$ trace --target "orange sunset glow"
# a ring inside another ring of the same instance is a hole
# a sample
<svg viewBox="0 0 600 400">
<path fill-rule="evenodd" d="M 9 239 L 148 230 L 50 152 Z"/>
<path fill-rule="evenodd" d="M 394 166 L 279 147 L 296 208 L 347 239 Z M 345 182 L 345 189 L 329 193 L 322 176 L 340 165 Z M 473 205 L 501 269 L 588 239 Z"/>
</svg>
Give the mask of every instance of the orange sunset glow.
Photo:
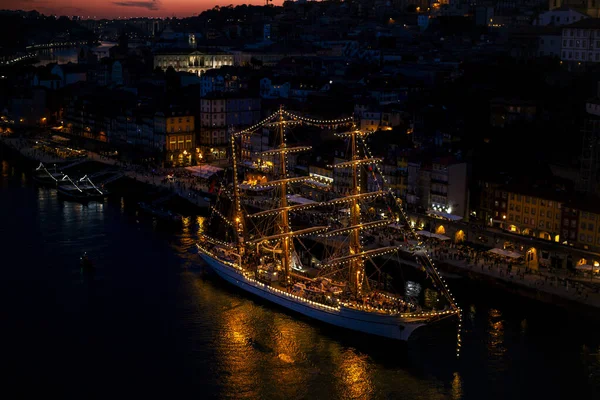
<svg viewBox="0 0 600 400">
<path fill-rule="evenodd" d="M 3 0 L 1 8 L 8 9 L 36 10 L 44 14 L 49 14 L 73 16 L 79 16 L 85 18 L 107 18 L 130 17 L 183 17 L 196 15 L 205 10 L 218 6 L 237 5 L 243 4 L 264 5 L 264 0 L 231 0 L 227 1 L 211 0 L 91 0 L 84 1 L 68 0 Z M 274 4 L 280 4 L 282 1 L 275 1 Z"/>
</svg>

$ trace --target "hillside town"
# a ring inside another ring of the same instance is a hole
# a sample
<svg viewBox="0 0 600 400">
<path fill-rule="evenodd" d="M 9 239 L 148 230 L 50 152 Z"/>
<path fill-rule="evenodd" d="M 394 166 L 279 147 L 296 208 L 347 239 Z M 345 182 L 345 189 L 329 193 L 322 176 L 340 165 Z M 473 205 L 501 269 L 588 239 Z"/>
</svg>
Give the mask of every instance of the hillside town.
<svg viewBox="0 0 600 400">
<path fill-rule="evenodd" d="M 99 153 L 116 154 L 125 162 L 163 168 L 180 168 L 205 165 L 223 167 L 231 160 L 230 134 L 251 127 L 280 108 L 323 119 L 353 117 L 359 129 L 378 133 L 368 139 L 372 153 L 383 157 L 383 171 L 392 190 L 410 211 L 454 222 L 464 221 L 553 244 L 600 253 L 599 146 L 600 88 L 596 73 L 600 59 L 600 6 L 593 1 L 434 1 L 362 1 L 328 2 L 287 1 L 281 6 L 218 6 L 191 18 L 139 18 L 111 20 L 45 16 L 36 12 L 2 11 L 3 30 L 23 21 L 42 20 L 54 29 L 29 30 L 27 35 L 14 34 L 19 40 L 3 39 L 0 89 L 1 131 L 7 135 L 22 128 L 45 130 L 80 147 Z M 321 183 L 313 195 L 323 192 L 348 193 L 349 177 L 330 166 L 345 156 L 344 149 L 334 144 L 329 127 L 297 127 L 293 139 L 299 144 L 312 144 L 315 150 L 309 155 L 300 154 L 291 160 L 295 175 L 308 175 Z M 250 178 L 274 168 L 258 154 L 274 146 L 272 134 L 267 131 L 245 137 L 240 157 Z M 76 48 L 68 62 L 39 61 L 42 53 Z M 378 182 L 366 177 L 364 187 L 375 187 Z"/>
</svg>

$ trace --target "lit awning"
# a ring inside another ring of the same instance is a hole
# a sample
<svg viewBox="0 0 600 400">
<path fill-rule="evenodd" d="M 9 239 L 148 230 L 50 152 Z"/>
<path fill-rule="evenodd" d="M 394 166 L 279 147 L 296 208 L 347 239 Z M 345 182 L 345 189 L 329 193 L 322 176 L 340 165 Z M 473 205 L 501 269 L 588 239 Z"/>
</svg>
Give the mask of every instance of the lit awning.
<svg viewBox="0 0 600 400">
<path fill-rule="evenodd" d="M 417 232 L 418 235 L 422 236 L 435 238 L 443 241 L 448 240 L 450 240 L 450 238 L 444 235 L 437 234 L 427 231 L 422 230 Z"/>
<path fill-rule="evenodd" d="M 451 221 L 458 221 L 463 219 L 462 217 L 448 213 L 439 211 L 432 210 L 428 210 L 427 213 L 438 217 L 447 219 Z"/>
<path fill-rule="evenodd" d="M 518 258 L 523 257 L 523 254 L 498 248 L 493 248 L 488 251 L 488 252 L 499 255 L 511 258 Z"/>
<path fill-rule="evenodd" d="M 583 265 L 578 265 L 574 268 L 577 270 L 582 271 L 592 271 L 595 273 L 599 273 L 600 271 L 600 267 L 587 264 L 581 264 Z"/>
<path fill-rule="evenodd" d="M 210 165 L 202 165 L 200 166 L 185 167 L 186 170 L 191 172 L 193 176 L 201 178 L 206 179 L 224 170 L 221 168 Z"/>
</svg>

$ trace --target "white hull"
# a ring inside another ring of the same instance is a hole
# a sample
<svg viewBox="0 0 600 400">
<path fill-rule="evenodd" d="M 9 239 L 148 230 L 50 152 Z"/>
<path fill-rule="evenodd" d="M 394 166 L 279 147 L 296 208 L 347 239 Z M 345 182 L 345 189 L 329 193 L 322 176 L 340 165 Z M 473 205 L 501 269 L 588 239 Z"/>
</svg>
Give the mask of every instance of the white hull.
<svg viewBox="0 0 600 400">
<path fill-rule="evenodd" d="M 403 341 L 407 341 L 414 330 L 426 324 L 424 320 L 415 319 L 411 321 L 399 316 L 379 314 L 357 310 L 345 307 L 337 308 L 325 306 L 273 288 L 255 280 L 247 278 L 234 268 L 224 264 L 218 260 L 205 253 L 199 253 L 202 258 L 221 278 L 238 287 L 271 302 L 323 322 L 340 327 L 369 334 Z"/>
</svg>

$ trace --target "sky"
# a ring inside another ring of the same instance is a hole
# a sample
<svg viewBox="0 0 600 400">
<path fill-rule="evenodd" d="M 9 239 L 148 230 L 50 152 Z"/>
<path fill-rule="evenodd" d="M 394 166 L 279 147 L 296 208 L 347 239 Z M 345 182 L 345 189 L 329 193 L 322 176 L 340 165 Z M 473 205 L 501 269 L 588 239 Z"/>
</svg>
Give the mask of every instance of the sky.
<svg viewBox="0 0 600 400">
<path fill-rule="evenodd" d="M 53 14 L 57 15 L 78 16 L 94 18 L 140 17 L 148 16 L 157 17 L 184 17 L 198 14 L 217 5 L 221 6 L 245 4 L 263 5 L 265 0 L 1 0 L 0 9 L 8 9 L 35 10 L 47 15 Z"/>
</svg>

